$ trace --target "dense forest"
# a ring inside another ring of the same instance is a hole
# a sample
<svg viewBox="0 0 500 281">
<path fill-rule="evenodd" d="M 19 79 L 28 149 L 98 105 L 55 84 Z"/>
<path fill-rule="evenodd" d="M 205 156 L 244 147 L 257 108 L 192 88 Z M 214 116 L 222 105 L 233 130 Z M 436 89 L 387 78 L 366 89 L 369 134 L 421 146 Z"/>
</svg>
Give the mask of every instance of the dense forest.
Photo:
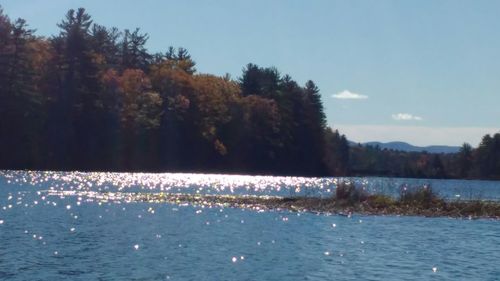
<svg viewBox="0 0 500 281">
<path fill-rule="evenodd" d="M 458 154 L 431 154 L 381 150 L 376 147 L 350 146 L 345 136 L 327 126 L 319 89 L 312 80 L 300 85 L 288 75 L 282 75 L 277 69 L 249 64 L 244 67 L 240 77 L 233 79 L 228 75 L 222 77 L 197 72 L 195 62 L 186 49 L 171 47 L 160 53 L 150 53 L 146 47 L 149 36 L 140 30 L 121 30 L 96 24 L 84 9 L 70 10 L 59 24 L 60 33 L 49 38 L 36 36 L 24 19 L 11 20 L 0 8 L 0 169 L 29 169 L 119 171 L 181 171 L 318 176 L 335 175 L 382 175 L 407 177 L 466 178 L 500 178 L 500 134 L 485 136 L 479 147 L 475 149 L 465 143 Z"/>
<path fill-rule="evenodd" d="M 348 163 L 350 175 L 371 175 L 400 177 L 423 178 L 446 178 L 469 179 L 500 179 L 500 132 L 492 136 L 488 135 L 484 136 L 478 148 L 474 149 L 469 144 L 465 143 L 460 149 L 458 153 L 439 154 L 423 152 L 407 152 L 383 149 L 383 150 L 376 146 L 364 146 L 358 145 L 350 148 L 350 158 Z"/>
</svg>

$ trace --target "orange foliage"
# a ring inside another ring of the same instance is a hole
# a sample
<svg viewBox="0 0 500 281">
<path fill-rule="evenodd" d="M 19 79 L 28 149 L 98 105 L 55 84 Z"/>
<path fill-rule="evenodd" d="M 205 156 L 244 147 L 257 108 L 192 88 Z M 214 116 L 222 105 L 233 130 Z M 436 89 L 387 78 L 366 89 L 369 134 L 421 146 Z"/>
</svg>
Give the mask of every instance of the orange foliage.
<svg viewBox="0 0 500 281">
<path fill-rule="evenodd" d="M 118 94 L 121 105 L 120 114 L 122 121 L 126 127 L 134 127 L 155 128 L 159 127 L 160 123 L 161 108 L 163 101 L 159 94 L 151 90 L 151 83 L 149 79 L 143 71 L 138 69 L 126 69 L 121 76 L 114 70 L 109 70 L 102 75 L 102 81 L 108 90 Z"/>
</svg>

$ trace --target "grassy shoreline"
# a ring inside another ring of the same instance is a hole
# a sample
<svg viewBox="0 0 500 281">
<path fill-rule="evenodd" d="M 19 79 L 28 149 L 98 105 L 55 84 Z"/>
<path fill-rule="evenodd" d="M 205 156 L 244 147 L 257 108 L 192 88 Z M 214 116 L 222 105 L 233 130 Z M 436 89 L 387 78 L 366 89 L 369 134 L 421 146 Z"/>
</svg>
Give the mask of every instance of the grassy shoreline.
<svg viewBox="0 0 500 281">
<path fill-rule="evenodd" d="M 55 196 L 72 196 L 87 197 L 90 201 L 107 202 L 125 202 L 170 203 L 180 205 L 185 205 L 225 207 L 251 209 L 256 211 L 277 210 L 286 210 L 296 212 L 306 212 L 326 214 L 335 214 L 347 216 L 353 214 L 439 217 L 466 218 L 470 219 L 483 218 L 500 219 L 500 202 L 496 201 L 472 200 L 461 200 L 453 201 L 445 200 L 437 195 L 430 186 L 410 187 L 402 187 L 398 198 L 377 194 L 369 194 L 362 188 L 356 187 L 353 183 L 341 183 L 336 185 L 335 194 L 329 197 L 299 196 L 280 197 L 276 196 L 234 195 L 214 195 L 171 193 L 148 193 L 138 192 L 134 193 L 120 192 L 72 191 L 58 191 L 52 190 L 48 191 L 48 195 Z"/>
<path fill-rule="evenodd" d="M 165 194 L 167 193 L 153 194 L 137 193 L 129 197 L 129 201 L 164 203 L 187 204 L 209 206 L 218 206 L 258 210 L 286 210 L 298 212 L 327 213 L 349 216 L 354 213 L 365 215 L 392 215 L 438 217 L 467 218 L 471 219 L 482 218 L 489 218 L 500 219 L 500 203 L 488 201 L 460 201 L 448 202 L 441 199 L 434 199 L 428 203 L 401 199 L 397 200 L 383 195 L 371 195 L 358 202 L 354 202 L 347 199 L 310 197 L 289 197 L 233 195 Z"/>
</svg>

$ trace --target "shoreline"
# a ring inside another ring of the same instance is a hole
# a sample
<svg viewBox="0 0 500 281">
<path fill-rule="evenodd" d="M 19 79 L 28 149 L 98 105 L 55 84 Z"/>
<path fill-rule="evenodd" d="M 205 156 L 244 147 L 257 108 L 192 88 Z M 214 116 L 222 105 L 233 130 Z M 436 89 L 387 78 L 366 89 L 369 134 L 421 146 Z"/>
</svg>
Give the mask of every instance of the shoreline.
<svg viewBox="0 0 500 281">
<path fill-rule="evenodd" d="M 210 195 L 167 193 L 130 193 L 112 192 L 108 193 L 91 192 L 77 194 L 101 202 L 116 201 L 158 203 L 171 203 L 180 205 L 191 204 L 189 205 L 212 206 L 248 209 L 257 211 L 280 210 L 286 210 L 294 212 L 306 212 L 322 214 L 333 214 L 347 216 L 352 214 L 373 215 L 414 216 L 478 219 L 483 218 L 500 220 L 500 202 L 486 201 L 456 201 L 450 202 L 434 198 L 428 202 L 406 201 L 398 200 L 382 195 L 371 195 L 358 202 L 343 199 L 311 197 L 289 197 L 267 196 L 233 195 Z M 49 191 L 49 195 L 77 195 L 75 194 L 63 194 Z"/>
<path fill-rule="evenodd" d="M 353 203 L 346 200 L 338 200 L 334 198 L 302 197 L 287 197 L 253 196 L 211 195 L 185 195 L 187 194 L 175 195 L 171 194 L 165 195 L 153 196 L 153 201 L 166 202 L 179 202 L 191 204 L 210 205 L 222 205 L 235 208 L 248 208 L 258 210 L 287 210 L 297 212 L 308 212 L 324 214 L 328 213 L 333 214 L 349 216 L 351 214 L 374 215 L 393 215 L 414 216 L 437 217 L 468 218 L 487 218 L 500 219 L 500 203 L 479 201 L 463 201 L 449 202 L 441 201 L 428 206 L 419 206 L 415 204 L 407 204 L 378 195 L 373 195 L 363 202 Z M 151 195 L 147 195 L 144 201 L 150 201 Z"/>
</svg>

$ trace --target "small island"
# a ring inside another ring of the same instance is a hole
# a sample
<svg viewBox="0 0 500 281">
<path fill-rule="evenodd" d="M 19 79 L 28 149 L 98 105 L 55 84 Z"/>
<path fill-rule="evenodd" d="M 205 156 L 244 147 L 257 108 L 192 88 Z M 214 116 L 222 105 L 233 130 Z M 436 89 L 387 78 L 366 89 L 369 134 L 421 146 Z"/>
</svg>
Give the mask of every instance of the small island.
<svg viewBox="0 0 500 281">
<path fill-rule="evenodd" d="M 500 36 L 494 36 L 500 29 L 500 1 L 286 1 L 97 1 L 0 1 L 0 280 L 259 280 L 314 281 L 331 280 L 500 280 L 500 79 Z"/>
<path fill-rule="evenodd" d="M 500 202 L 479 200 L 463 200 L 453 201 L 441 199 L 428 185 L 412 188 L 403 188 L 398 198 L 394 198 L 386 195 L 371 195 L 351 183 L 340 183 L 337 187 L 334 195 L 330 197 L 298 196 L 281 197 L 276 196 L 236 195 L 190 194 L 180 193 L 107 192 L 103 193 L 86 191 L 72 192 L 49 191 L 49 195 L 55 196 L 76 195 L 85 197 L 91 201 L 104 202 L 124 201 L 130 203 L 144 202 L 151 203 L 171 203 L 181 205 L 189 205 L 215 207 L 243 208 L 257 211 L 278 210 L 285 210 L 295 212 L 305 212 L 340 215 L 350 217 L 354 214 L 369 215 L 423 216 L 428 217 L 445 217 L 474 219 L 483 218 L 500 219 Z"/>
</svg>

